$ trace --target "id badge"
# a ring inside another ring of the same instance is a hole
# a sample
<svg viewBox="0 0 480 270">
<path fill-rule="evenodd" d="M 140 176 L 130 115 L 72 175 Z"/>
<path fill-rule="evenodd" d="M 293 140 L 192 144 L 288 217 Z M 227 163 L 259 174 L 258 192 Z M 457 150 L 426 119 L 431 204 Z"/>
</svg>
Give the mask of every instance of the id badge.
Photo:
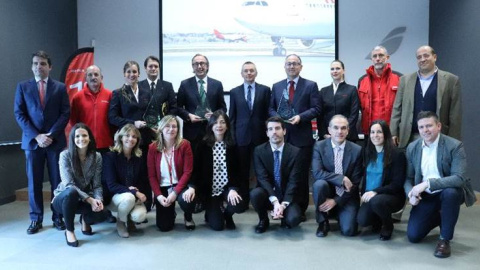
<svg viewBox="0 0 480 270">
<path fill-rule="evenodd" d="M 168 195 L 170 195 L 173 191 L 173 186 L 172 186 L 168 188 Z"/>
</svg>

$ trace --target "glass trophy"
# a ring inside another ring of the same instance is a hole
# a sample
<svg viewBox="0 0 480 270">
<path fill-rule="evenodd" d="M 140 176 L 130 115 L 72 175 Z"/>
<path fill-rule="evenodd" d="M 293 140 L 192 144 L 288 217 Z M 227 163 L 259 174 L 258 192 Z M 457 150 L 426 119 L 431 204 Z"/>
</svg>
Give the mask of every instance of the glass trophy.
<svg viewBox="0 0 480 270">
<path fill-rule="evenodd" d="M 158 126 L 159 121 L 163 118 L 168 111 L 168 106 L 166 102 L 163 103 L 161 107 L 159 105 L 155 96 L 154 95 L 151 99 L 143 116 L 143 118 L 149 128 L 156 129 Z"/>
<path fill-rule="evenodd" d="M 296 115 L 296 113 L 293 107 L 290 103 L 289 101 L 289 97 L 288 93 L 286 89 L 284 89 L 283 92 L 282 96 L 279 103 L 277 110 L 278 115 L 285 121 L 291 118 Z"/>
<path fill-rule="evenodd" d="M 207 113 L 211 113 L 212 111 L 210 107 L 207 99 L 205 98 L 204 102 L 200 102 L 200 103 L 197 107 L 194 113 L 197 116 L 201 117 L 203 121 L 204 120 L 208 120 L 205 118 L 205 114 Z"/>
</svg>

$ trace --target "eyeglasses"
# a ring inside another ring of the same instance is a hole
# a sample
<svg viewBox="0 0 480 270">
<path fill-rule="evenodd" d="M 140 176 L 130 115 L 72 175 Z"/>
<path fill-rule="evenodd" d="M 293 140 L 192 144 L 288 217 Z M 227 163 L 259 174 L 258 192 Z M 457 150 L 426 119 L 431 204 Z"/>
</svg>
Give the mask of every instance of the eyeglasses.
<svg viewBox="0 0 480 270">
<path fill-rule="evenodd" d="M 203 67 L 207 65 L 207 63 L 205 62 L 195 62 L 191 64 L 193 65 L 191 66 L 195 67 L 202 66 Z"/>
<path fill-rule="evenodd" d="M 294 67 L 301 66 L 301 63 L 297 62 L 289 62 L 285 63 L 285 66 L 288 67 Z"/>
</svg>

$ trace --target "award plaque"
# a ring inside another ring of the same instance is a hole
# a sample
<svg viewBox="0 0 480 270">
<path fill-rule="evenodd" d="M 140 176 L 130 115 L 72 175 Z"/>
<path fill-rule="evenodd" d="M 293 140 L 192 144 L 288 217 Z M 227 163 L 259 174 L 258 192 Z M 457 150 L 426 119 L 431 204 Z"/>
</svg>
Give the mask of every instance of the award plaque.
<svg viewBox="0 0 480 270">
<path fill-rule="evenodd" d="M 287 120 L 291 118 L 296 115 L 296 113 L 292 105 L 290 104 L 289 99 L 288 93 L 286 89 L 284 89 L 283 93 L 278 106 L 277 111 L 278 114 L 282 119 Z"/>
</svg>

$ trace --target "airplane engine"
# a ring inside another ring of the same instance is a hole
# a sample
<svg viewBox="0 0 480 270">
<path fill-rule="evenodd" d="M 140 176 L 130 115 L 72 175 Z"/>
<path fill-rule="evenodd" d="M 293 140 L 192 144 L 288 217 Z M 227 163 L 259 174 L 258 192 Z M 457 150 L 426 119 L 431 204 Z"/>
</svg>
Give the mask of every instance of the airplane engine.
<svg viewBox="0 0 480 270">
<path fill-rule="evenodd" d="M 319 49 L 329 47 L 335 44 L 335 41 L 333 40 L 298 40 L 299 45 L 306 49 Z"/>
</svg>

